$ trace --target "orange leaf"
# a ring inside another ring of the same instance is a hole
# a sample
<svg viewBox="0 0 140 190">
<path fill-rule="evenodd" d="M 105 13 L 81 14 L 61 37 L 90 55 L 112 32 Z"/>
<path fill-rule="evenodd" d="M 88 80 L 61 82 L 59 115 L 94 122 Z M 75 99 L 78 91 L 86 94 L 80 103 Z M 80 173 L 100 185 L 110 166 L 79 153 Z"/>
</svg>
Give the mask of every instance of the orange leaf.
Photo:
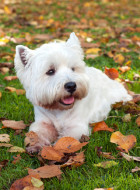
<svg viewBox="0 0 140 190">
<path fill-rule="evenodd" d="M 137 125 L 140 127 L 140 115 L 136 120 Z"/>
<path fill-rule="evenodd" d="M 119 70 L 123 73 L 128 71 L 132 68 L 128 66 L 121 66 L 123 67 L 119 67 Z"/>
<path fill-rule="evenodd" d="M 87 142 L 81 143 L 77 140 L 71 137 L 62 137 L 62 138 L 58 140 L 54 146 L 54 149 L 59 151 L 63 153 L 70 153 L 75 152 L 79 150 L 84 146 L 89 143 Z"/>
<path fill-rule="evenodd" d="M 114 68 L 109 68 L 105 67 L 105 74 L 110 78 L 114 80 L 115 79 L 119 77 L 119 72 Z"/>
<path fill-rule="evenodd" d="M 110 140 L 110 142 L 120 145 L 119 146 L 118 148 L 122 148 L 123 149 L 128 153 L 129 150 L 134 147 L 134 146 L 136 142 L 136 137 L 133 135 L 124 136 L 121 132 L 117 131 L 117 132 L 112 133 Z"/>
<path fill-rule="evenodd" d="M 122 64 L 123 63 L 125 59 L 123 55 L 122 54 L 118 54 L 113 57 L 115 58 L 113 58 L 116 63 Z"/>
<path fill-rule="evenodd" d="M 39 178 L 49 178 L 61 175 L 62 173 L 59 166 L 57 165 L 46 165 L 42 167 L 39 167 L 39 168 L 32 170 L 34 169 L 29 169 L 28 171 L 29 175 L 33 175 L 37 174 L 41 177 Z"/>
<path fill-rule="evenodd" d="M 4 126 L 3 128 L 11 128 L 16 130 L 21 129 L 25 129 L 26 127 L 26 126 L 23 121 L 19 121 L 9 120 L 3 120 L 2 123 Z"/>
<path fill-rule="evenodd" d="M 33 186 L 31 181 L 32 177 L 34 177 L 38 179 L 40 179 L 39 175 L 37 173 L 35 174 L 29 175 L 20 179 L 16 180 L 12 185 L 10 189 L 11 190 L 21 190 L 28 186 Z"/>
<path fill-rule="evenodd" d="M 64 158 L 64 154 L 62 152 L 58 152 L 60 151 L 54 149 L 54 148 L 50 146 L 46 146 L 45 148 L 44 146 L 41 152 L 41 154 L 42 158 L 50 160 L 54 160 L 60 162 L 62 158 L 63 156 Z"/>
<path fill-rule="evenodd" d="M 81 153 L 77 153 L 76 156 L 70 156 L 69 160 L 65 163 L 62 165 L 60 166 L 63 167 L 72 166 L 77 167 L 82 166 L 80 165 L 84 164 L 85 156 L 84 157 L 84 152 L 79 152 Z"/>
<path fill-rule="evenodd" d="M 93 129 L 93 133 L 99 131 L 108 131 L 112 132 L 115 130 L 113 129 L 108 127 L 106 123 L 103 121 L 98 123 L 97 123 Z"/>
<path fill-rule="evenodd" d="M 2 97 L 2 93 L 0 91 L 0 99 Z"/>
<path fill-rule="evenodd" d="M 10 81 L 13 80 L 17 79 L 17 76 L 7 76 L 3 78 L 5 79 L 4 80 Z"/>
</svg>

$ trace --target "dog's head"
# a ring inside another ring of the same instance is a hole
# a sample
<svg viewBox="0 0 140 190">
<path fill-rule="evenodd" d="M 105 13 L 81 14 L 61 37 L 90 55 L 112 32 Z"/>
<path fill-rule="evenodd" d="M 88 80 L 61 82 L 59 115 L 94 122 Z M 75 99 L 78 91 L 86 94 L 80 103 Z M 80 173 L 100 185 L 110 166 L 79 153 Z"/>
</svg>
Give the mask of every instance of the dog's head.
<svg viewBox="0 0 140 190">
<path fill-rule="evenodd" d="M 55 42 L 42 45 L 41 47 L 34 50 L 32 50 L 24 46 L 20 45 L 16 46 L 15 67 L 18 77 L 25 88 L 27 97 L 34 105 L 38 105 L 49 109 L 67 109 L 72 108 L 75 102 L 83 98 L 87 95 L 88 91 L 88 87 L 89 81 L 88 77 L 85 71 L 85 64 L 83 60 L 83 52 L 81 48 L 80 43 L 78 39 L 73 32 L 67 42 Z"/>
</svg>

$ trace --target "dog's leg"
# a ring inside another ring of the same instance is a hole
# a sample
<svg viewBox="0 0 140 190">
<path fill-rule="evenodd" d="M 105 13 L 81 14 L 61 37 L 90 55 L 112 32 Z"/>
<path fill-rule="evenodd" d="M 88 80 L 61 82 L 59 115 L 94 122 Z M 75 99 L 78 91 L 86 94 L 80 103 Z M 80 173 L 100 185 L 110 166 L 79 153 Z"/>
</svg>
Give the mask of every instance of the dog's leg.
<svg viewBox="0 0 140 190">
<path fill-rule="evenodd" d="M 67 127 L 60 133 L 59 138 L 61 137 L 68 136 L 72 137 L 78 140 L 80 139 L 82 135 L 86 135 L 89 136 L 90 134 L 91 133 L 89 128 L 88 125 L 84 124 L 86 125 L 82 124 L 80 124 L 82 125 L 78 124 L 78 121 L 77 123 L 72 125 L 72 126 Z"/>
<path fill-rule="evenodd" d="M 58 133 L 54 126 L 52 125 L 54 124 L 48 123 L 42 121 L 40 122 L 35 122 L 31 124 L 29 131 L 33 131 L 38 135 L 39 139 L 38 143 L 37 143 L 33 146 L 28 147 L 25 149 L 29 152 L 37 152 L 44 146 L 49 145 L 53 142 L 56 141 L 57 137 L 58 137 Z"/>
</svg>

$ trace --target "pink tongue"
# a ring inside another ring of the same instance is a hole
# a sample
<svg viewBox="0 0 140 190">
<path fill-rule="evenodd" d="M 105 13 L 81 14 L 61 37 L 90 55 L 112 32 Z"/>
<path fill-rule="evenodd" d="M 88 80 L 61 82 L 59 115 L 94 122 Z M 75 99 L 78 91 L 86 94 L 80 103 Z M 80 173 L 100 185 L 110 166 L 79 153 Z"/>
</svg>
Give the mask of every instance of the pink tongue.
<svg viewBox="0 0 140 190">
<path fill-rule="evenodd" d="M 74 101 L 74 97 L 72 95 L 71 97 L 63 98 L 62 101 L 64 104 L 72 104 Z"/>
</svg>

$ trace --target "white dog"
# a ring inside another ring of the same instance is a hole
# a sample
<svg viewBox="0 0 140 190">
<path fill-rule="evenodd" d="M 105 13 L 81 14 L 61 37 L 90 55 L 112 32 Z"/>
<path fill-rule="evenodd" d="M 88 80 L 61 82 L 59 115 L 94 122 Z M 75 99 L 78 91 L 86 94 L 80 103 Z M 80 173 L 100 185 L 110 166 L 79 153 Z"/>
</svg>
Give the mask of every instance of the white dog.
<svg viewBox="0 0 140 190">
<path fill-rule="evenodd" d="M 30 131 L 33 131 L 37 133 L 39 137 L 39 143 L 34 146 L 29 148 L 29 151 L 38 151 L 42 146 L 47 145 L 53 142 L 58 138 L 65 136 L 70 136 L 80 140 L 81 134 L 89 135 L 90 131 L 88 125 L 89 123 L 102 121 L 106 118 L 111 108 L 111 104 L 122 101 L 126 102 L 131 99 L 131 97 L 120 83 L 111 79 L 99 70 L 91 67 L 86 67 L 83 58 L 84 56 L 78 38 L 72 32 L 67 42 L 56 42 L 45 44 L 38 48 L 33 50 L 21 45 L 16 46 L 15 67 L 18 76 L 26 91 L 27 98 L 31 101 L 34 106 L 35 118 L 35 122 L 30 127 Z"/>
</svg>

